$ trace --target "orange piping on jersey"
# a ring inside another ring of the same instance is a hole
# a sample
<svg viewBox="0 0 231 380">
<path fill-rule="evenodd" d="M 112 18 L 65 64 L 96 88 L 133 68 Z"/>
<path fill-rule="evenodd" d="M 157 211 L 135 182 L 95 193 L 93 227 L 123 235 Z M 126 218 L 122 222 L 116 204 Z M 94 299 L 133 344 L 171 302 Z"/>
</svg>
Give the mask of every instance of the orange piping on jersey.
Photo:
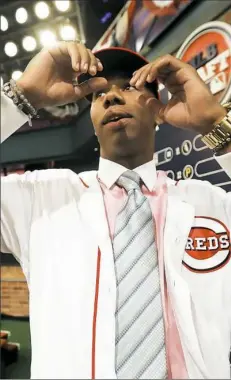
<svg viewBox="0 0 231 380">
<path fill-rule="evenodd" d="M 89 186 L 85 183 L 81 177 L 79 177 L 83 185 L 87 188 L 89 188 Z"/>
<path fill-rule="evenodd" d="M 95 378 L 95 363 L 96 343 L 96 328 L 97 322 L 98 302 L 99 290 L 100 274 L 101 254 L 101 252 L 99 248 L 98 249 L 97 265 L 96 272 L 96 279 L 95 290 L 94 309 L 93 317 L 92 336 L 92 380 L 96 379 Z"/>
</svg>

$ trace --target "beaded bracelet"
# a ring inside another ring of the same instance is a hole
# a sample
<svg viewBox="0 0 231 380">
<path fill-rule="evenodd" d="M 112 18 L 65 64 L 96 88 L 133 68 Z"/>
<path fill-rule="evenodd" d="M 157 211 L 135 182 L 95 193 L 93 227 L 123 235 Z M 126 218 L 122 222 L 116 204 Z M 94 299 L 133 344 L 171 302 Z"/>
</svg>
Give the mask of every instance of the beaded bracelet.
<svg viewBox="0 0 231 380">
<path fill-rule="evenodd" d="M 9 82 L 5 83 L 3 86 L 3 91 L 5 95 L 9 97 L 18 108 L 18 109 L 22 111 L 28 116 L 29 120 L 29 125 L 32 126 L 32 124 L 31 120 L 34 118 L 39 118 L 39 116 L 37 110 L 35 109 L 24 95 L 23 93 L 18 87 L 16 83 L 12 78 Z"/>
</svg>

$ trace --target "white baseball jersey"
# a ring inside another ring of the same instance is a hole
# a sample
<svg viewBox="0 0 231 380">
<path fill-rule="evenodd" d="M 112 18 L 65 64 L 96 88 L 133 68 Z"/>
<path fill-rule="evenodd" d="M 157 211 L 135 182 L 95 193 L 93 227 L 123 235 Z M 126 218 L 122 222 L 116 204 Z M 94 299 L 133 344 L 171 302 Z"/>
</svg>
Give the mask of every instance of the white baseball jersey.
<svg viewBox="0 0 231 380">
<path fill-rule="evenodd" d="M 66 378 L 70 379 L 83 378 L 115 379 L 115 318 L 116 286 L 112 246 L 107 223 L 101 189 L 96 177 L 96 171 L 82 173 L 78 175 L 67 169 L 38 171 L 21 175 L 14 174 L 1 179 L 2 222 L 1 231 L 3 252 L 12 252 L 20 262 L 28 282 L 30 293 L 30 318 L 32 349 L 32 378 Z M 193 180 L 179 181 L 176 187 L 175 181 L 168 179 L 168 200 L 166 222 L 164 233 L 164 253 L 165 269 L 168 289 L 179 331 L 189 377 L 201 379 L 230 378 L 229 355 L 231 340 L 231 257 L 230 244 L 231 214 L 231 194 L 204 181 Z M 27 120 L 25 115 L 16 108 L 10 100 L 2 95 L 2 139 L 6 138 Z M 216 158 L 231 178 L 231 153 Z"/>
</svg>

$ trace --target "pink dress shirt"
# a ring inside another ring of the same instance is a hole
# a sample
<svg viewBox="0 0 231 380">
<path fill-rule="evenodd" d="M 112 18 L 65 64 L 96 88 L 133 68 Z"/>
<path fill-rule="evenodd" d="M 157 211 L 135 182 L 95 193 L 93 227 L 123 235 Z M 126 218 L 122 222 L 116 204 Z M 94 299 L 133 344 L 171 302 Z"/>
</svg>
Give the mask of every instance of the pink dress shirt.
<svg viewBox="0 0 231 380">
<path fill-rule="evenodd" d="M 161 287 L 166 339 L 166 347 L 168 374 L 168 379 L 187 379 L 188 377 L 182 348 L 178 331 L 171 304 L 171 301 L 167 290 L 164 267 L 164 254 L 163 241 L 166 212 L 167 198 L 167 193 L 166 174 L 163 172 L 157 172 L 154 160 L 153 160 L 133 170 L 138 173 L 144 184 L 141 188 L 143 193 L 149 200 L 156 226 L 155 235 L 157 239 L 158 255 Z M 101 158 L 100 159 L 98 177 L 103 194 L 106 214 L 108 222 L 110 236 L 113 241 L 113 239 L 116 217 L 126 200 L 127 195 L 126 191 L 115 184 L 118 179 L 127 169 L 117 163 Z"/>
</svg>

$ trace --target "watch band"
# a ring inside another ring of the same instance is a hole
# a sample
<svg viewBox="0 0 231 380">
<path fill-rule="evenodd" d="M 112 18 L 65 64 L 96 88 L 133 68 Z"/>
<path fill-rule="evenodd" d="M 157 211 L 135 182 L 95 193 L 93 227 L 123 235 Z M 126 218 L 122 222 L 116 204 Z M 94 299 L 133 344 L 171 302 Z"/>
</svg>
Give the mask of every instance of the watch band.
<svg viewBox="0 0 231 380">
<path fill-rule="evenodd" d="M 231 142 L 231 103 L 227 103 L 222 106 L 228 110 L 227 115 L 223 118 L 221 122 L 215 125 L 211 132 L 205 135 L 201 138 L 202 142 L 209 148 L 211 149 L 216 153 L 223 149 L 223 148 Z"/>
</svg>

